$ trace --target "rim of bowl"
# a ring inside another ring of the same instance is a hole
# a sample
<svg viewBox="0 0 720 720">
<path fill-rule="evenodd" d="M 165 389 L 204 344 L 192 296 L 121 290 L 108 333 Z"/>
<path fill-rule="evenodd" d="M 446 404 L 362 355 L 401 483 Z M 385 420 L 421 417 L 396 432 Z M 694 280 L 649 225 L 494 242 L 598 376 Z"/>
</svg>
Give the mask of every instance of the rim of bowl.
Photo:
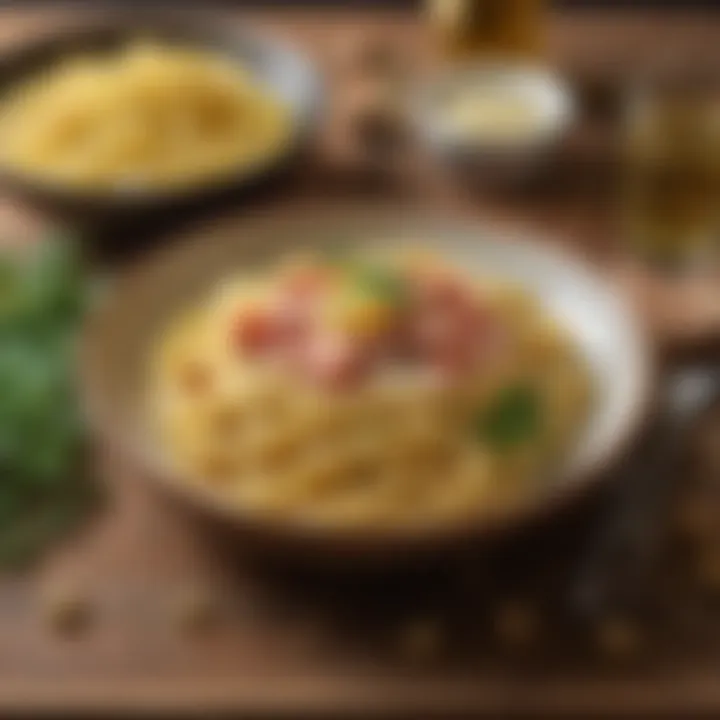
<svg viewBox="0 0 720 720">
<path fill-rule="evenodd" d="M 320 117 L 325 98 L 325 85 L 317 68 L 302 50 L 245 20 L 232 27 L 222 23 L 222 14 L 207 9 L 166 7 L 161 2 L 131 10 L 112 5 L 89 11 L 87 16 L 64 21 L 50 27 L 44 27 L 30 37 L 16 42 L 0 55 L 0 96 L 34 77 L 61 59 L 85 53 L 82 46 L 85 41 L 90 49 L 102 52 L 104 48 L 147 34 L 186 36 L 186 43 L 230 58 L 234 63 L 241 64 L 243 43 L 249 43 L 300 68 L 306 83 L 305 97 L 291 107 L 292 125 L 288 138 L 277 150 L 252 162 L 237 165 L 194 183 L 173 188 L 123 189 L 94 190 L 53 181 L 0 161 L 0 184 L 59 204 L 113 211 L 128 209 L 140 211 L 158 206 L 186 203 L 265 175 L 293 154 L 309 139 Z"/>
<path fill-rule="evenodd" d="M 399 552 L 434 551 L 471 541 L 486 540 L 507 535 L 558 514 L 578 503 L 604 482 L 608 470 L 613 469 L 626 455 L 644 428 L 655 406 L 654 391 L 659 373 L 653 345 L 636 312 L 626 300 L 622 300 L 626 323 L 638 341 L 640 368 L 637 394 L 605 445 L 580 467 L 558 475 L 558 481 L 502 512 L 482 512 L 454 521 L 413 525 L 337 527 L 263 515 L 230 503 L 203 485 L 185 482 L 182 476 L 149 457 L 113 412 L 112 403 L 104 401 L 95 353 L 101 345 L 103 318 L 139 285 L 151 282 L 157 267 L 163 265 L 179 252 L 192 253 L 201 236 L 234 223 L 226 218 L 184 235 L 179 244 L 158 248 L 114 281 L 113 297 L 105 306 L 91 315 L 82 334 L 80 356 L 83 404 L 91 433 L 130 460 L 133 469 L 178 498 L 221 521 L 228 522 L 244 534 L 286 544 L 297 541 L 315 546 L 332 541 L 365 554 L 392 549 Z M 581 255 L 549 243 L 547 234 L 527 230 L 510 223 L 463 218 L 435 211 L 421 213 L 428 220 L 452 228 L 469 230 L 482 225 L 494 236 L 493 229 L 510 230 L 501 242 L 521 246 L 543 247 L 542 252 L 587 274 L 607 290 L 610 282 Z M 274 233 L 287 231 L 301 222 L 317 222 L 317 211 L 322 225 L 368 217 L 368 209 L 356 205 L 350 208 L 308 209 L 278 219 L 259 215 L 241 220 L 245 233 L 254 229 Z M 373 208 L 374 224 L 381 224 L 383 218 L 398 221 L 398 209 L 381 212 Z"/>
</svg>

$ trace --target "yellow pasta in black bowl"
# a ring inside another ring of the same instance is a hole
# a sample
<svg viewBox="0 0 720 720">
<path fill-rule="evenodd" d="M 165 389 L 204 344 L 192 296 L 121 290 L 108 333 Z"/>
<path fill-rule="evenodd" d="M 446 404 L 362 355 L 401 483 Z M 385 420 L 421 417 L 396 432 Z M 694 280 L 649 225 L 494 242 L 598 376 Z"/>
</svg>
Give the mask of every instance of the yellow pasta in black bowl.
<svg viewBox="0 0 720 720">
<path fill-rule="evenodd" d="M 166 17 L 140 10 L 136 15 L 104 16 L 82 26 L 63 29 L 29 44 L 3 59 L 5 73 L 0 102 L 0 171 L 8 184 L 38 199 L 83 210 L 130 211 L 150 206 L 169 205 L 216 191 L 237 188 L 267 175 L 300 149 L 315 124 L 320 94 L 319 82 L 312 69 L 300 56 L 248 29 L 230 31 L 203 16 L 179 14 Z"/>
<path fill-rule="evenodd" d="M 239 64 L 209 52 L 140 41 L 107 56 L 69 59 L 41 76 L 20 86 L 0 109 L 0 161 L 28 176 L 93 192 L 121 191 L 138 192 L 163 190 L 199 184 L 245 166 L 249 167 L 282 152 L 290 137 L 291 121 L 288 107 L 261 86 Z"/>
</svg>

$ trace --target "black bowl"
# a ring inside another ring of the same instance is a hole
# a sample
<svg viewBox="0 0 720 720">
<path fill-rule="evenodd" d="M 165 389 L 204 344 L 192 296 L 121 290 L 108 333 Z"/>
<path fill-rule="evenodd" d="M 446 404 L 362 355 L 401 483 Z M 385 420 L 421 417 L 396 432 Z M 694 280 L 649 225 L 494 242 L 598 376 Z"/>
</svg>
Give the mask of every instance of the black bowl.
<svg viewBox="0 0 720 720">
<path fill-rule="evenodd" d="M 67 57 L 80 54 L 109 52 L 137 39 L 152 40 L 202 48 L 235 59 L 288 105 L 292 118 L 291 140 L 282 149 L 262 163 L 238 168 L 183 189 L 129 191 L 92 191 L 45 181 L 36 175 L 25 175 L 17 170 L 0 164 L 0 185 L 33 204 L 73 220 L 108 221 L 117 218 L 127 219 L 193 205 L 249 188 L 287 168 L 308 146 L 319 119 L 322 103 L 322 83 L 311 63 L 303 56 L 245 24 L 229 27 L 221 16 L 195 11 L 177 11 L 157 7 L 148 9 L 90 11 L 81 19 L 65 24 L 16 47 L 0 57 L 0 98 L 18 85 Z"/>
</svg>

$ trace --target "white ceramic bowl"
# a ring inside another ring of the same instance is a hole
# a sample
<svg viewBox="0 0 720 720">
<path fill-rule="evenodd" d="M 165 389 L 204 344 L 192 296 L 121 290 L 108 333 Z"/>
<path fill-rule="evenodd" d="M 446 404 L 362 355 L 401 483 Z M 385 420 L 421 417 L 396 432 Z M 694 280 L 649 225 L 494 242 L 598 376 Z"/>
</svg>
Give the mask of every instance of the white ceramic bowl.
<svg viewBox="0 0 720 720">
<path fill-rule="evenodd" d="M 559 75 L 540 67 L 515 64 L 474 64 L 448 71 L 433 79 L 417 91 L 411 109 L 415 127 L 420 138 L 433 152 L 444 160 L 479 173 L 491 180 L 522 179 L 539 169 L 557 147 L 569 129 L 575 117 L 575 110 L 572 92 Z M 462 130 L 452 119 L 448 109 L 453 97 L 465 93 L 505 94 L 516 98 L 533 111 L 533 122 L 515 134 L 468 132 Z"/>
<path fill-rule="evenodd" d="M 649 411 L 653 377 L 647 341 L 633 314 L 614 288 L 583 263 L 516 230 L 396 209 L 384 211 L 376 207 L 316 208 L 277 217 L 246 218 L 205 229 L 179 246 L 166 249 L 117 282 L 110 298 L 88 327 L 84 349 L 84 391 L 91 420 L 102 435 L 130 456 L 136 464 L 166 489 L 218 520 L 226 520 L 239 535 L 292 557 L 380 560 L 438 550 L 524 526 L 539 515 L 555 513 L 594 486 L 635 435 Z M 546 310 L 569 329 L 590 370 L 595 389 L 593 406 L 578 443 L 554 478 L 549 478 L 546 490 L 508 512 L 435 528 L 360 529 L 346 532 L 278 521 L 252 515 L 218 499 L 212 491 L 168 475 L 153 439 L 145 431 L 143 388 L 150 345 L 179 309 L 205 293 L 220 279 L 259 264 L 271 263 L 282 254 L 299 248 L 322 249 L 359 245 L 389 245 L 419 245 L 433 249 L 476 274 L 505 277 L 520 283 L 536 295 Z"/>
</svg>

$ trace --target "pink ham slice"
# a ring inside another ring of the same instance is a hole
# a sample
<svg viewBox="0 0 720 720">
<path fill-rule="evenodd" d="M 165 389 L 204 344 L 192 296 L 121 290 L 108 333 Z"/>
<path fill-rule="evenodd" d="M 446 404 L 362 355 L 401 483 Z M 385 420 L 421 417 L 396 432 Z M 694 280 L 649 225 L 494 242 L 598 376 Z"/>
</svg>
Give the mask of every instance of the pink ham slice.
<svg viewBox="0 0 720 720">
<path fill-rule="evenodd" d="M 421 276 L 411 279 L 411 302 L 398 311 L 397 321 L 380 337 L 371 341 L 324 327 L 318 320 L 317 308 L 327 288 L 322 275 L 308 271 L 292 275 L 286 278 L 274 299 L 263 308 L 247 311 L 239 317 L 233 330 L 233 341 L 240 351 L 276 361 L 289 370 L 328 388 L 346 388 L 355 385 L 373 371 L 378 363 L 399 361 L 436 369 L 447 379 L 454 380 L 481 364 L 493 361 L 505 345 L 503 329 L 492 314 L 469 288 L 447 274 Z"/>
<path fill-rule="evenodd" d="M 365 348 L 348 336 L 335 333 L 319 333 L 307 343 L 303 357 L 303 363 L 306 374 L 321 385 L 334 388 L 345 388 L 358 382 L 370 369 L 369 357 Z"/>
<path fill-rule="evenodd" d="M 264 353 L 272 348 L 277 338 L 278 330 L 276 320 L 265 310 L 250 310 L 244 312 L 237 317 L 231 331 L 231 339 L 234 347 L 249 355 L 256 355 Z"/>
</svg>

